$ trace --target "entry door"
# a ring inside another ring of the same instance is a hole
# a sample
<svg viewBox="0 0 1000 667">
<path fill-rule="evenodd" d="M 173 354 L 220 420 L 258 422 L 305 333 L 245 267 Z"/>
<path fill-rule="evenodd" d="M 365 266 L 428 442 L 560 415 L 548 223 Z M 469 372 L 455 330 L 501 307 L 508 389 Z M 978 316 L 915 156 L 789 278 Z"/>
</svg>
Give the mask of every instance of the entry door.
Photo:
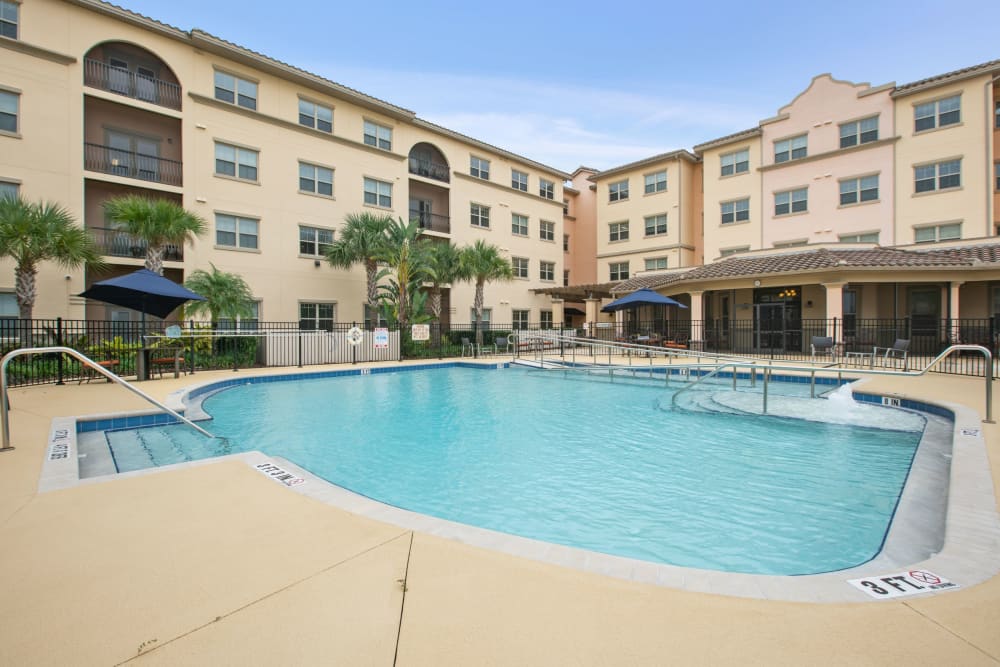
<svg viewBox="0 0 1000 667">
<path fill-rule="evenodd" d="M 785 344 L 785 308 L 783 303 L 771 304 L 761 303 L 754 306 L 755 314 L 754 324 L 755 328 L 755 349 L 760 350 L 784 350 Z"/>
<path fill-rule="evenodd" d="M 125 176 L 131 176 L 134 167 L 133 142 L 131 136 L 123 133 L 109 130 L 107 133 L 108 156 L 110 167 L 109 172 L 116 175 Z"/>
<path fill-rule="evenodd" d="M 156 72 L 146 67 L 140 66 L 136 66 L 136 97 L 141 100 L 151 102 L 156 102 Z"/>
<path fill-rule="evenodd" d="M 108 62 L 109 66 L 109 70 L 108 74 L 109 78 L 109 89 L 114 92 L 125 95 L 131 95 L 129 63 L 124 60 L 111 57 Z"/>
<path fill-rule="evenodd" d="M 159 145 L 157 141 L 145 138 L 135 137 L 135 147 L 137 167 L 137 176 L 143 180 L 158 181 L 159 174 L 158 173 L 159 161 L 158 157 Z"/>
<path fill-rule="evenodd" d="M 411 199 L 410 205 L 411 213 L 411 218 L 417 218 L 422 229 L 430 229 L 432 226 L 432 200 Z"/>
</svg>

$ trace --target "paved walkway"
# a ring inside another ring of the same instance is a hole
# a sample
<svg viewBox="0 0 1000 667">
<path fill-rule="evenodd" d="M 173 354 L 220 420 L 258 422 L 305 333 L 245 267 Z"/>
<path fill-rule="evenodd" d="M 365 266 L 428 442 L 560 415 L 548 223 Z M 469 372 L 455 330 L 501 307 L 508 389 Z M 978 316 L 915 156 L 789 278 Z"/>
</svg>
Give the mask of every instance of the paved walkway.
<svg viewBox="0 0 1000 667">
<path fill-rule="evenodd" d="M 231 459 L 38 494 L 38 480 L 52 417 L 144 408 L 140 400 L 117 386 L 94 382 L 86 385 L 46 386 L 11 390 L 13 451 L 0 454 L 0 665 L 108 665 L 125 663 L 175 665 L 274 665 L 278 664 L 409 665 L 920 664 L 994 665 L 1000 662 L 1000 576 L 975 587 L 906 601 L 860 604 L 809 604 L 740 599 L 642 585 L 496 553 L 362 518 L 300 495 Z M 954 377 L 909 379 L 906 393 L 914 398 L 949 400 L 983 410 L 983 380 Z M 233 377 L 232 371 L 145 382 L 140 387 L 160 398 L 192 382 Z M 984 424 L 994 483 L 1000 478 L 1000 430 Z M 879 378 L 873 390 L 902 392 L 899 378 Z"/>
</svg>

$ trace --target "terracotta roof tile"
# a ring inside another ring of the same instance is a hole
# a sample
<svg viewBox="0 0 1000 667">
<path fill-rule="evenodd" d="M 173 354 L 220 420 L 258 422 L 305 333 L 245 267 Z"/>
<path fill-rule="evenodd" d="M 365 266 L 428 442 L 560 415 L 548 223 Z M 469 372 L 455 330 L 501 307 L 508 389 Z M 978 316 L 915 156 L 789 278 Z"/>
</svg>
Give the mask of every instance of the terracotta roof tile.
<svg viewBox="0 0 1000 667">
<path fill-rule="evenodd" d="M 941 74 L 920 80 L 904 84 L 896 87 L 892 94 L 894 96 L 899 94 L 908 92 L 913 89 L 926 87 L 933 84 L 942 83 L 963 78 L 981 73 L 985 73 L 993 69 L 1000 69 L 1000 60 L 993 60 L 987 62 Z"/>
</svg>

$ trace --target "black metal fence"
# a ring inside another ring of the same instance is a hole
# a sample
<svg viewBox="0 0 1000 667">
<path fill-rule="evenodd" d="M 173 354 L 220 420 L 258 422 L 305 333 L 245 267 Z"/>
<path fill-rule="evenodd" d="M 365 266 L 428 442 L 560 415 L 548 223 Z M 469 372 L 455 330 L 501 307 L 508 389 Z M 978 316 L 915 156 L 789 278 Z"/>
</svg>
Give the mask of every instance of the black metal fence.
<svg viewBox="0 0 1000 667">
<path fill-rule="evenodd" d="M 876 363 L 896 341 L 904 341 L 906 368 L 921 368 L 952 343 L 979 344 L 996 353 L 1000 329 L 993 318 L 930 321 L 905 319 L 802 320 L 775 325 L 751 320 L 730 320 L 588 323 L 578 327 L 555 327 L 543 324 L 427 324 L 426 337 L 392 327 L 365 330 L 361 323 L 278 322 L 222 322 L 215 326 L 196 322 L 149 322 L 74 320 L 0 320 L 0 354 L 20 347 L 71 346 L 118 374 L 145 379 L 173 373 L 274 366 L 301 367 L 312 365 L 479 356 L 499 353 L 528 354 L 542 348 L 550 353 L 586 355 L 589 342 L 625 342 L 665 348 L 787 361 L 839 361 L 862 365 Z M 64 354 L 46 354 L 17 357 L 7 367 L 11 386 L 93 380 L 97 374 Z M 986 370 L 981 354 L 960 353 L 937 367 L 935 371 L 982 377 Z M 815 356 L 811 346 L 814 337 L 831 337 L 835 343 L 834 349 Z M 898 358 L 891 366 L 904 366 Z"/>
</svg>

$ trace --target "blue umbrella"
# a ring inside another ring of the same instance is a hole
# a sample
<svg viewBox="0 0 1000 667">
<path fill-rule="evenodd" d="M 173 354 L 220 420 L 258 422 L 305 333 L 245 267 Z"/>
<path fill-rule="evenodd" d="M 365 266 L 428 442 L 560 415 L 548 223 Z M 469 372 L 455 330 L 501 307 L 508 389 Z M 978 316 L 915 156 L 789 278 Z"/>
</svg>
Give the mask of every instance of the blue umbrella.
<svg viewBox="0 0 1000 667">
<path fill-rule="evenodd" d="M 104 302 L 142 312 L 143 334 L 145 329 L 145 314 L 150 314 L 162 319 L 179 306 L 190 300 L 205 301 L 205 298 L 168 279 L 146 269 L 141 269 L 131 273 L 95 283 L 79 296 Z"/>
<path fill-rule="evenodd" d="M 602 312 L 613 312 L 626 309 L 636 308 L 646 305 L 672 305 L 681 308 L 688 308 L 685 305 L 673 299 L 648 288 L 642 288 L 616 300 L 606 305 L 602 308 Z"/>
</svg>

